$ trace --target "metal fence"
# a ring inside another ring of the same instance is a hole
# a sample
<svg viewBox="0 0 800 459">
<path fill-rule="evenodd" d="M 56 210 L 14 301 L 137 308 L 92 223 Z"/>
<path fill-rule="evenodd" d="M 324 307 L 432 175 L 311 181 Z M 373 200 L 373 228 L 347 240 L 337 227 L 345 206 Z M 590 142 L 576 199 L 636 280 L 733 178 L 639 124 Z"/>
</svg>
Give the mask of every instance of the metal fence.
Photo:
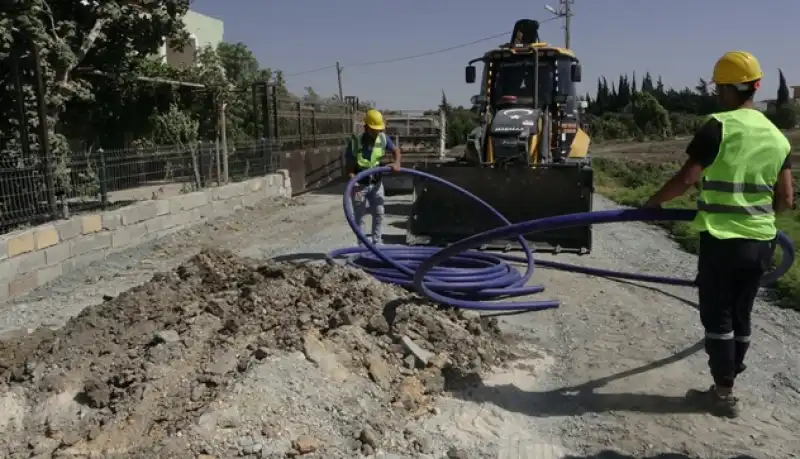
<svg viewBox="0 0 800 459">
<path fill-rule="evenodd" d="M 290 96 L 279 97 L 273 87 L 262 85 L 259 99 L 256 87 L 253 100 L 260 99 L 260 133 L 264 137 L 244 143 L 229 143 L 225 146 L 212 142 L 167 146 L 73 151 L 68 154 L 55 154 L 32 147 L 27 154 L 0 156 L 0 234 L 28 225 L 36 225 L 85 211 L 115 208 L 137 200 L 157 198 L 165 193 L 185 192 L 272 173 L 279 169 L 289 169 L 294 192 L 303 192 L 321 187 L 343 177 L 343 147 L 347 138 L 356 130 L 356 120 L 360 120 L 357 100 L 351 98 L 348 103 L 303 101 Z"/>
<path fill-rule="evenodd" d="M 215 143 L 204 142 L 188 145 L 108 150 L 100 149 L 82 152 L 72 152 L 64 162 L 51 169 L 56 205 L 52 206 L 49 200 L 48 169 L 41 165 L 23 166 L 17 158 L 0 158 L 0 232 L 7 232 L 21 226 L 40 224 L 53 219 L 66 218 L 71 214 L 92 210 L 104 210 L 121 206 L 137 200 L 158 198 L 166 193 L 188 192 L 230 181 L 237 181 L 274 172 L 279 166 L 264 140 L 228 145 L 227 172 L 222 157 L 223 149 Z"/>
<path fill-rule="evenodd" d="M 344 177 L 343 148 L 348 138 L 357 131 L 361 117 L 358 100 L 351 97 L 346 102 L 334 101 L 308 101 L 280 95 L 275 87 L 267 87 L 266 100 L 270 108 L 265 111 L 264 130 L 268 147 L 274 154 L 279 167 L 289 171 L 293 192 L 297 193 L 317 189 Z"/>
</svg>

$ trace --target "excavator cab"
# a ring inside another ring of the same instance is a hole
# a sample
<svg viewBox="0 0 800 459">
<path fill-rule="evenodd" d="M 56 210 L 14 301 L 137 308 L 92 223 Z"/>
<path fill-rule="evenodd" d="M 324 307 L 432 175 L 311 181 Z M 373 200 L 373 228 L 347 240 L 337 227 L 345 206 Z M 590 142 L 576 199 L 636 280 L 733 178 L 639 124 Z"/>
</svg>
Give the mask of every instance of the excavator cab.
<svg viewBox="0 0 800 459">
<path fill-rule="evenodd" d="M 479 119 L 479 125 L 469 136 L 464 155 L 456 161 L 424 166 L 423 170 L 465 188 L 494 207 L 513 223 L 572 213 L 590 211 L 592 207 L 593 181 L 588 136 L 582 127 L 582 109 L 576 93 L 576 85 L 581 79 L 581 67 L 575 55 L 569 50 L 539 42 L 538 22 L 524 19 L 517 22 L 509 42 L 470 62 L 465 71 L 466 83 L 474 83 L 478 80 L 476 63 L 483 63 L 480 93 L 472 98 L 473 108 Z M 444 245 L 474 234 L 502 225 L 491 213 L 485 212 L 467 198 L 445 187 L 418 179 L 414 186 L 414 201 L 408 227 L 407 241 L 412 244 Z M 524 236 L 536 250 L 587 253 L 591 250 L 591 227 L 575 227 Z M 514 239 L 491 242 L 487 247 L 510 249 L 519 247 Z"/>
</svg>

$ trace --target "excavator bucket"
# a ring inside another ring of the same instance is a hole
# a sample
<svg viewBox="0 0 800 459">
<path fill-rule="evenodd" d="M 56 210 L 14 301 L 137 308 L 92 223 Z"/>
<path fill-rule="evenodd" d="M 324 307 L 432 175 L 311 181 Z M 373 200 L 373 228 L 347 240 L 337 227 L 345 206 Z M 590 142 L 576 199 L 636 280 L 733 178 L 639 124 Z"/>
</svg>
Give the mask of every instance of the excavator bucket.
<svg viewBox="0 0 800 459">
<path fill-rule="evenodd" d="M 450 164 L 419 166 L 418 169 L 453 183 L 469 191 L 485 201 L 514 223 L 567 214 L 592 211 L 593 176 L 591 167 L 575 165 L 551 165 L 534 168 L 495 168 Z M 411 244 L 443 246 L 472 235 L 504 225 L 495 216 L 467 197 L 449 188 L 417 177 L 414 183 L 414 200 L 408 222 L 407 242 Z M 591 250 L 591 227 L 587 226 L 533 233 L 525 235 L 529 245 L 537 251 L 587 253 Z M 521 250 L 520 242 L 514 237 L 488 243 L 482 248 L 510 250 Z"/>
</svg>

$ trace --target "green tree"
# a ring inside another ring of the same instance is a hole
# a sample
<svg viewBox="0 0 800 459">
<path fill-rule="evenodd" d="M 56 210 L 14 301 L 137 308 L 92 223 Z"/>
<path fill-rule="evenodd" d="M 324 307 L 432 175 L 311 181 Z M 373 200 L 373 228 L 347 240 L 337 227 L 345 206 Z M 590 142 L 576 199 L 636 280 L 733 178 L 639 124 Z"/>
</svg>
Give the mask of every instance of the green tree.
<svg viewBox="0 0 800 459">
<path fill-rule="evenodd" d="M 672 127 L 668 112 L 651 93 L 639 93 L 634 98 L 631 108 L 631 112 L 637 127 L 640 132 L 647 136 L 654 136 L 663 138 L 672 136 Z"/>
<path fill-rule="evenodd" d="M 776 105 L 780 107 L 789 103 L 789 89 L 785 78 L 783 72 L 779 68 L 779 87 L 777 92 Z"/>
<path fill-rule="evenodd" d="M 109 101 L 94 98 L 97 86 L 122 84 L 126 78 L 112 76 L 130 74 L 138 64 L 157 52 L 166 39 L 180 47 L 186 39 L 182 18 L 188 10 L 190 0 L 161 0 L 157 2 L 130 2 L 126 1 L 78 2 L 71 0 L 11 0 L 0 15 L 0 61 L 8 62 L 14 58 L 14 52 L 19 57 L 24 93 L 22 104 L 28 123 L 22 130 L 17 109 L 19 102 L 15 96 L 0 98 L 0 131 L 6 137 L 0 146 L 3 158 L 18 158 L 16 165 L 33 167 L 40 162 L 38 137 L 29 132 L 22 133 L 30 137 L 33 154 L 23 158 L 20 132 L 36 126 L 36 81 L 33 70 L 36 61 L 34 52 L 38 50 L 42 78 L 48 137 L 54 159 L 56 185 L 66 193 L 72 189 L 67 168 L 69 149 L 63 134 L 77 121 L 93 123 L 99 118 L 112 117 L 119 113 L 104 105 Z M 16 95 L 12 78 L 3 78 L 0 92 Z M 83 104 L 84 111 L 71 110 L 68 116 L 64 116 L 68 108 L 75 108 Z M 111 106 L 118 105 L 122 97 L 111 100 Z"/>
</svg>

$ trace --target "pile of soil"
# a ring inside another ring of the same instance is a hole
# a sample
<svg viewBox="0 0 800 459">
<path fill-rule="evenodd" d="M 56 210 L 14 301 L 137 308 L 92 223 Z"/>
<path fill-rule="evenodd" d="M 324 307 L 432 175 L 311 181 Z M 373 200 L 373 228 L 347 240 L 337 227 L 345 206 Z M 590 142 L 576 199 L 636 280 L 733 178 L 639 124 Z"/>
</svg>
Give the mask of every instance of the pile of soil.
<svg viewBox="0 0 800 459">
<path fill-rule="evenodd" d="M 392 408 L 412 414 L 423 412 L 430 397 L 512 357 L 511 345 L 502 338 L 495 321 L 453 310 L 438 309 L 403 289 L 381 283 L 359 271 L 339 266 L 261 262 L 242 259 L 227 251 L 205 250 L 173 271 L 156 275 L 150 282 L 85 310 L 60 330 L 40 330 L 19 339 L 0 343 L 0 456 L 17 457 L 87 457 L 91 454 L 117 458 L 187 431 L 218 396 L 252 366 L 281 351 L 301 351 L 334 379 L 342 372 L 372 378 Z"/>
</svg>

